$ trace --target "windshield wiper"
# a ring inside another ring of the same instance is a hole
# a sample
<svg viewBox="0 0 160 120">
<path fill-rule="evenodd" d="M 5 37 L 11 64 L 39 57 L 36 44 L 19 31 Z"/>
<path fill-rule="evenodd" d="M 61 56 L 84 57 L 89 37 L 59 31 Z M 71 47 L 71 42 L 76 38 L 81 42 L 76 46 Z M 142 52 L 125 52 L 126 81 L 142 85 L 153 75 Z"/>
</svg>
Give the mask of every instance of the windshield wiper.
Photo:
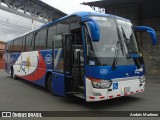
<svg viewBox="0 0 160 120">
<path fill-rule="evenodd" d="M 119 29 L 120 28 L 116 27 L 118 36 L 118 41 L 120 45 L 123 56 L 124 56 L 124 50 L 122 38 L 121 38 Z"/>
<path fill-rule="evenodd" d="M 122 33 L 124 40 L 128 47 L 129 44 L 129 40 L 126 36 L 126 35 L 122 26 L 121 27 Z"/>
<path fill-rule="evenodd" d="M 133 49 L 133 47 L 129 44 L 129 40 L 131 40 L 127 38 L 123 28 L 122 29 L 122 25 L 121 27 L 122 33 L 125 40 L 124 40 L 127 46 L 128 50 L 129 48 L 128 47 L 130 47 L 130 50 L 133 52 L 134 55 L 135 53 L 139 55 L 140 57 L 141 55 L 142 54 L 137 51 Z M 141 67 L 141 65 L 138 59 L 139 58 L 133 58 L 136 65 L 139 70 Z M 129 59 L 128 55 L 129 57 L 131 53 L 132 54 L 130 51 L 127 55 L 127 56 Z M 132 48 L 132 49 L 131 50 L 131 48 Z"/>
<path fill-rule="evenodd" d="M 116 47 L 117 47 L 116 51 L 115 51 L 115 56 L 114 56 L 114 59 L 112 64 L 112 70 L 115 70 L 118 62 L 119 50 L 120 50 L 120 48 L 121 48 L 121 50 L 124 57 L 124 49 L 122 44 L 122 39 L 121 39 L 120 33 L 118 27 L 115 28 L 117 29 L 117 34 L 118 34 L 118 40 L 116 44 Z M 119 47 L 121 47 L 119 48 Z"/>
<path fill-rule="evenodd" d="M 126 45 L 128 50 L 130 49 L 133 53 L 134 55 L 134 53 L 141 54 L 136 50 L 134 50 L 132 46 L 129 44 L 130 40 L 130 39 L 127 38 L 123 28 L 121 25 L 122 34 Z M 128 53 L 131 54 L 131 52 Z"/>
<path fill-rule="evenodd" d="M 119 46 L 120 42 L 121 41 L 117 41 L 116 45 L 117 49 L 116 48 L 114 59 L 112 65 L 112 70 L 115 70 L 118 62 L 119 52 L 120 49 L 119 48 L 120 44 Z"/>
</svg>

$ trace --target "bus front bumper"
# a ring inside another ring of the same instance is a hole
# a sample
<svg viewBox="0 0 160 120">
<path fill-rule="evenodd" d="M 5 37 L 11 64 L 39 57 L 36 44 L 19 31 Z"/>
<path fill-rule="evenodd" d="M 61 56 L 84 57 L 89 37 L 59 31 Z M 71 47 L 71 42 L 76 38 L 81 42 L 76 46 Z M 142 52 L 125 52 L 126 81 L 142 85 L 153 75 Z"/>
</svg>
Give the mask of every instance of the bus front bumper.
<svg viewBox="0 0 160 120">
<path fill-rule="evenodd" d="M 127 78 L 122 78 L 114 79 L 112 80 L 112 84 L 109 88 L 105 89 L 101 89 L 93 88 L 91 81 L 87 78 L 86 79 L 86 101 L 90 102 L 91 101 L 99 101 L 115 98 L 129 95 L 141 92 L 143 92 L 145 87 L 145 82 L 141 83 L 139 79 L 139 77 L 129 77 Z"/>
</svg>

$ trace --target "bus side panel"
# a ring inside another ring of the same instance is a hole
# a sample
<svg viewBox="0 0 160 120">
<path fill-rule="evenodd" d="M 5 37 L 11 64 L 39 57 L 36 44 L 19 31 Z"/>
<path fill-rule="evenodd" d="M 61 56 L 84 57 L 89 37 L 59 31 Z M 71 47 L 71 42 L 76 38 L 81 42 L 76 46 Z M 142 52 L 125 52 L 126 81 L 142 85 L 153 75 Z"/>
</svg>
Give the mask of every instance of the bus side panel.
<svg viewBox="0 0 160 120">
<path fill-rule="evenodd" d="M 16 73 L 17 76 L 23 79 L 27 80 L 36 84 L 40 84 L 41 82 L 39 81 L 43 81 L 45 77 L 46 71 L 46 65 L 44 60 L 43 57 L 40 52 L 36 51 L 31 51 L 33 52 L 27 52 L 21 53 L 21 57 L 22 59 L 19 58 L 17 62 L 16 60 L 16 62 L 20 63 L 20 67 L 18 68 L 20 72 L 18 74 Z M 43 69 L 39 69 L 39 67 L 43 67 Z"/>
<path fill-rule="evenodd" d="M 28 75 L 32 75 L 34 77 L 38 76 L 37 75 L 37 71 L 36 70 L 38 66 L 38 52 L 37 51 L 34 51 L 30 52 L 25 52 L 21 54 L 21 61 L 19 61 L 21 66 L 19 69 L 21 72 L 21 73 L 17 75 L 24 76 L 29 76 L 27 77 L 29 81 L 30 80 L 32 79 L 31 76 Z"/>
<path fill-rule="evenodd" d="M 6 55 L 8 56 L 7 59 L 7 72 L 10 73 L 11 73 L 11 67 L 15 65 L 17 60 L 18 60 L 18 59 L 20 55 L 20 53 L 14 53 Z"/>
<path fill-rule="evenodd" d="M 65 96 L 65 80 L 64 73 L 64 69 L 62 68 L 64 68 L 63 64 L 64 66 L 63 60 L 64 62 L 63 55 L 63 51 L 60 47 L 59 49 L 55 49 L 54 51 L 54 55 L 56 55 L 52 58 L 54 58 L 54 72 L 52 74 L 52 87 L 53 85 L 52 89 L 54 94 L 61 96 Z"/>
<path fill-rule="evenodd" d="M 21 57 L 22 59 L 21 53 L 14 53 L 14 59 L 16 59 L 15 63 L 13 64 L 14 72 L 15 75 L 21 75 L 20 66 L 21 68 Z"/>
<path fill-rule="evenodd" d="M 15 71 L 15 75 L 21 78 L 42 86 L 45 86 L 45 80 L 46 74 L 48 71 L 52 71 L 52 50 L 40 50 L 42 51 L 38 51 L 24 52 L 20 54 L 20 53 L 17 54 L 15 53 L 11 55 L 11 61 L 10 59 L 6 59 L 10 62 L 7 62 L 11 65 L 13 64 L 14 69 Z"/>
<path fill-rule="evenodd" d="M 41 56 L 39 60 L 39 64 L 38 69 L 39 73 L 38 71 L 38 75 L 41 74 L 45 73 L 45 76 L 48 71 L 52 72 L 52 50 L 42 50 L 40 51 L 39 52 L 39 53 Z M 44 86 L 45 86 L 45 78 L 46 76 L 42 77 L 44 78 L 41 78 L 41 81 L 40 79 L 38 84 Z"/>
<path fill-rule="evenodd" d="M 44 60 L 46 65 L 46 69 L 48 70 L 52 70 L 52 50 L 51 49 L 49 50 L 43 50 L 39 51 L 42 56 Z M 44 66 L 39 66 L 40 68 L 44 68 Z"/>
<path fill-rule="evenodd" d="M 53 93 L 60 96 L 65 96 L 65 87 L 64 74 L 56 73 L 58 72 L 53 72 L 52 75 L 52 87 L 53 85 L 52 89 Z"/>
</svg>

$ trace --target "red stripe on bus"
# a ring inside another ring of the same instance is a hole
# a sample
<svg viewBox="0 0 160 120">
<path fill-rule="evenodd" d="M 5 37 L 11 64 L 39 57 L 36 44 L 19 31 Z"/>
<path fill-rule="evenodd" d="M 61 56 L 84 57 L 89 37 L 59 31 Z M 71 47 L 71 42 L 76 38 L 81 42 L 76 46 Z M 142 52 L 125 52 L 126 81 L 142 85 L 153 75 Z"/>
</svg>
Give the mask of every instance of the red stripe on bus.
<svg viewBox="0 0 160 120">
<path fill-rule="evenodd" d="M 93 96 L 89 96 L 90 99 L 95 99 L 95 97 Z"/>
<path fill-rule="evenodd" d="M 102 96 L 101 95 L 100 99 L 104 99 L 106 97 Z"/>
<path fill-rule="evenodd" d="M 114 97 L 113 96 L 109 96 L 110 99 Z"/>
</svg>

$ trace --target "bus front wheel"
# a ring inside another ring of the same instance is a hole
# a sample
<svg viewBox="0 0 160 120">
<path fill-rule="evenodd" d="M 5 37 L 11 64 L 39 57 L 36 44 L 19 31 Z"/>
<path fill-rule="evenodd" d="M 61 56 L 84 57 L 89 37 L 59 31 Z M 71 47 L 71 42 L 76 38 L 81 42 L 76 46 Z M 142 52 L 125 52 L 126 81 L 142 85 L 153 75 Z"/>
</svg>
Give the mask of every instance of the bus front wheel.
<svg viewBox="0 0 160 120">
<path fill-rule="evenodd" d="M 47 84 L 49 92 L 52 94 L 53 94 L 52 87 L 53 89 L 52 82 L 52 75 L 49 75 Z"/>
</svg>

